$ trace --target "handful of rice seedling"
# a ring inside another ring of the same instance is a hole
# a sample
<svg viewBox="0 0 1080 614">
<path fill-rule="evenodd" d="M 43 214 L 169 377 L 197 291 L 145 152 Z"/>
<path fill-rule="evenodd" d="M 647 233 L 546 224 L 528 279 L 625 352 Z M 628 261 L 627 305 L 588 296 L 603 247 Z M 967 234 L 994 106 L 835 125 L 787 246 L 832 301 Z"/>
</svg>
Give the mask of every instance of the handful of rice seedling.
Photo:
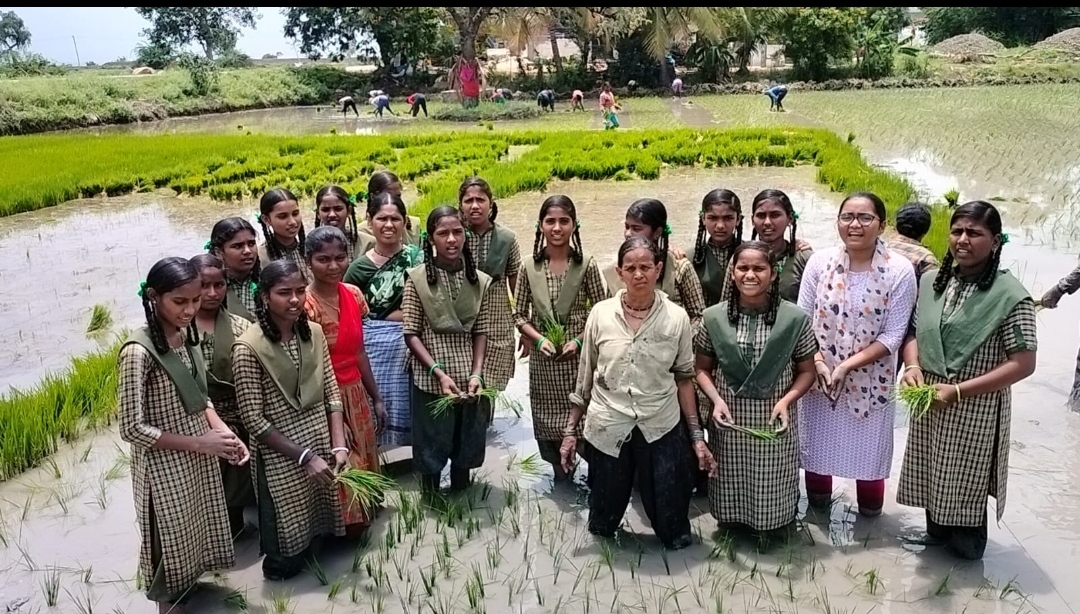
<svg viewBox="0 0 1080 614">
<path fill-rule="evenodd" d="M 380 473 L 354 468 L 347 468 L 338 473 L 334 482 L 343 486 L 348 494 L 351 502 L 358 503 L 365 510 L 373 510 L 384 502 L 386 492 L 397 489 L 398 485 L 394 480 Z"/>
<path fill-rule="evenodd" d="M 897 398 L 905 404 L 913 421 L 917 421 L 923 417 L 929 410 L 932 404 L 937 397 L 937 388 L 929 384 L 914 386 L 904 386 L 900 388 L 897 394 Z"/>
<path fill-rule="evenodd" d="M 493 388 L 482 388 L 476 396 L 471 396 L 467 394 L 455 395 L 444 395 L 431 402 L 428 406 L 433 417 L 441 417 L 450 411 L 456 404 L 476 401 L 482 398 L 491 400 L 493 408 L 497 401 L 503 397 L 499 391 Z M 519 413 L 520 409 L 516 412 L 510 400 L 506 400 L 505 403 L 514 413 Z"/>
<path fill-rule="evenodd" d="M 772 430 L 745 428 L 744 432 L 756 438 L 767 441 L 774 441 L 778 438 L 778 434 Z"/>
<path fill-rule="evenodd" d="M 555 348 L 557 354 L 561 353 L 564 345 L 568 342 L 565 326 L 559 322 L 556 318 L 545 318 L 542 324 L 542 333 L 545 338 L 552 343 Z"/>
</svg>

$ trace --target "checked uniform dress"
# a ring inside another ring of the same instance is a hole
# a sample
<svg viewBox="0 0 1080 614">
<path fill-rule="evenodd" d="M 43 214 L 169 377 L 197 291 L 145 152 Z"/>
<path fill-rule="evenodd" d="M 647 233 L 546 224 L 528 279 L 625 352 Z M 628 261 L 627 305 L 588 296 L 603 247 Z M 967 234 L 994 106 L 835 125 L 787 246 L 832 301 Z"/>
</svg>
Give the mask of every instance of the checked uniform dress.
<svg viewBox="0 0 1080 614">
<path fill-rule="evenodd" d="M 128 344 L 119 353 L 119 428 L 122 439 L 131 444 L 131 469 L 136 516 L 140 529 L 139 571 L 149 584 L 148 597 L 155 601 L 174 601 L 197 582 L 204 572 L 229 568 L 235 563 L 218 457 L 184 451 L 157 449 L 153 447 L 163 432 L 192 437 L 202 436 L 210 428 L 204 411 L 188 413 L 170 376 L 141 345 Z M 194 367 L 187 347 L 171 350 L 189 370 Z"/>
<path fill-rule="evenodd" d="M 717 522 L 746 525 L 757 531 L 780 529 L 795 519 L 799 497 L 799 442 L 795 403 L 789 407 L 789 429 L 772 441 L 759 439 L 743 432 L 720 426 L 710 418 L 705 422 L 709 435 L 709 446 L 718 466 L 718 476 L 709 480 L 710 509 Z M 716 359 L 719 353 L 739 351 L 752 371 L 762 359 L 775 328 L 765 321 L 764 313 L 750 313 L 740 310 L 738 322 L 734 325 L 737 348 L 718 346 L 704 325 L 697 329 L 694 342 L 695 352 L 714 359 L 713 381 L 721 398 L 727 403 L 733 422 L 742 427 L 763 430 L 775 430 L 780 424 L 768 424 L 775 405 L 790 389 L 794 381 L 794 364 L 812 357 L 818 351 L 818 344 L 809 318 L 801 313 L 801 326 L 790 330 L 798 335 L 788 356 L 766 356 L 766 360 L 787 361 L 790 366 L 781 370 L 767 398 L 754 398 L 736 394 Z M 716 317 L 728 322 L 728 302 L 722 302 L 707 310 L 707 318 Z M 781 309 L 799 309 L 788 303 L 782 303 Z"/>
<path fill-rule="evenodd" d="M 518 273 L 521 267 L 521 259 L 519 247 L 513 232 L 497 225 L 482 235 L 472 232 L 468 232 L 467 239 L 468 245 L 478 268 L 492 278 L 492 284 L 498 286 L 497 301 L 492 308 L 493 323 L 487 346 L 484 369 L 485 387 L 503 391 L 514 374 L 516 360 L 515 333 L 513 316 L 507 284 L 507 278 Z M 508 245 L 504 259 L 490 257 L 496 233 L 502 233 Z M 502 266 L 500 270 L 495 270 L 497 259 Z"/>
<path fill-rule="evenodd" d="M 324 341 L 322 356 L 323 401 L 312 407 L 297 409 L 287 400 L 250 347 L 238 342 L 233 349 L 234 380 L 241 414 L 251 438 L 251 461 L 259 509 L 261 549 L 269 556 L 284 559 L 303 554 L 316 536 L 346 534 L 337 490 L 330 486 L 320 486 L 310 479 L 295 459 L 287 457 L 261 443 L 258 439 L 273 428 L 299 446 L 307 448 L 332 465 L 329 413 L 343 410 L 331 360 Z M 281 344 L 294 366 L 301 367 L 301 349 L 298 337 Z M 312 336 L 322 336 L 321 327 L 311 322 Z"/>
<path fill-rule="evenodd" d="M 939 410 L 932 410 L 910 427 L 896 500 L 902 505 L 924 508 L 936 524 L 957 527 L 976 527 L 985 524 L 987 495 L 995 497 L 997 520 L 1001 519 L 1005 510 L 1010 443 L 1011 389 L 1006 389 L 986 394 L 963 398 L 958 405 Z M 929 384 L 962 382 L 986 373 L 1000 365 L 1012 353 L 1037 350 L 1036 311 L 1032 299 L 1028 296 L 1015 305 L 997 328 L 951 380 L 923 369 L 925 382 Z M 971 299 L 977 288 L 977 284 L 964 282 L 952 277 L 945 290 L 941 321 L 945 323 L 964 314 L 964 304 Z M 932 292 L 933 277 L 923 277 L 920 295 Z M 913 326 L 917 331 L 918 318 L 925 318 L 920 297 L 920 309 L 916 311 Z M 994 285 L 1002 283 L 1005 276 L 999 276 Z M 920 362 L 925 349 L 919 344 Z"/>
</svg>

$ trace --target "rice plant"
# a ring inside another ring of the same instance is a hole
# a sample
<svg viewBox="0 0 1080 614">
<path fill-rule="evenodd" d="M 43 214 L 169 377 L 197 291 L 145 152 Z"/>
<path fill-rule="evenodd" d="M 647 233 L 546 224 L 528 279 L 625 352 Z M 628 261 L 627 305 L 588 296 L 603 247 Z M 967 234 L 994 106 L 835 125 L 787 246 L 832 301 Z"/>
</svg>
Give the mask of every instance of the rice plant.
<svg viewBox="0 0 1080 614">
<path fill-rule="evenodd" d="M 78 614 L 94 614 L 95 610 L 96 600 L 91 597 L 89 590 L 84 589 L 79 596 L 74 594 L 69 590 L 65 588 L 65 592 L 74 604 Z"/>
<path fill-rule="evenodd" d="M 234 589 L 223 598 L 223 603 L 227 609 L 237 611 L 245 611 L 248 609 L 249 603 L 247 599 L 246 592 L 242 592 L 238 589 Z"/>
<path fill-rule="evenodd" d="M 56 606 L 61 585 L 61 579 L 60 572 L 54 566 L 47 569 L 45 577 L 41 584 L 41 589 L 45 603 L 48 607 L 52 607 Z"/>
<path fill-rule="evenodd" d="M 279 591 L 272 591 L 270 597 L 271 612 L 274 614 L 292 614 L 295 608 L 292 602 L 292 597 L 290 592 L 283 590 Z"/>
<path fill-rule="evenodd" d="M 562 353 L 563 348 L 568 341 L 566 328 L 564 324 L 558 321 L 557 317 L 553 318 L 544 318 L 541 323 L 541 333 L 554 347 L 557 355 Z"/>
<path fill-rule="evenodd" d="M 932 404 L 938 397 L 938 392 L 935 386 L 928 384 L 914 386 L 900 386 L 896 394 L 897 399 L 903 403 L 907 409 L 912 421 L 918 421 L 929 412 Z"/>
<path fill-rule="evenodd" d="M 543 475 L 545 464 L 541 459 L 538 453 L 534 453 L 524 458 L 518 458 L 515 453 L 509 457 L 506 467 L 508 472 L 515 471 L 529 477 L 535 477 Z"/>
<path fill-rule="evenodd" d="M 130 461 L 125 455 L 117 458 L 104 474 L 104 479 L 110 481 L 118 479 L 126 476 L 129 467 Z"/>
<path fill-rule="evenodd" d="M 102 333 L 112 326 L 114 320 L 111 312 L 107 305 L 100 304 L 95 304 L 92 309 L 91 316 L 85 333 L 90 336 L 96 335 Z"/>
<path fill-rule="evenodd" d="M 348 494 L 352 503 L 359 504 L 364 511 L 371 512 L 383 503 L 387 492 L 398 488 L 397 483 L 392 479 L 380 473 L 354 468 L 347 468 L 339 473 L 335 478 L 335 482 L 343 486 Z"/>
<path fill-rule="evenodd" d="M 325 570 L 315 557 L 310 557 L 307 563 L 308 569 L 319 583 L 322 586 L 327 586 L 330 584 Z"/>
</svg>

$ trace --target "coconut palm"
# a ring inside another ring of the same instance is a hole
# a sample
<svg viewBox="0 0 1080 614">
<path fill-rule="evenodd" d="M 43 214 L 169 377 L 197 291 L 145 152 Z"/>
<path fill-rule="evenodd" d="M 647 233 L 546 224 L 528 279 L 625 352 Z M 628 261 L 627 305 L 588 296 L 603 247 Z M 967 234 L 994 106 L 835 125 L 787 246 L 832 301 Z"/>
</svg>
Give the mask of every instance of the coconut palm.
<svg viewBox="0 0 1080 614">
<path fill-rule="evenodd" d="M 645 7 L 645 21 L 641 26 L 646 50 L 660 65 L 662 82 L 668 82 L 667 62 L 666 58 L 669 51 L 676 46 L 689 45 L 697 36 L 714 43 L 723 41 L 731 7 L 661 7 Z"/>
<path fill-rule="evenodd" d="M 727 31 L 727 41 L 731 44 L 734 57 L 740 74 L 748 74 L 752 53 L 758 47 L 766 44 L 782 19 L 791 10 L 786 7 L 733 7 L 725 12 L 724 26 Z"/>
</svg>

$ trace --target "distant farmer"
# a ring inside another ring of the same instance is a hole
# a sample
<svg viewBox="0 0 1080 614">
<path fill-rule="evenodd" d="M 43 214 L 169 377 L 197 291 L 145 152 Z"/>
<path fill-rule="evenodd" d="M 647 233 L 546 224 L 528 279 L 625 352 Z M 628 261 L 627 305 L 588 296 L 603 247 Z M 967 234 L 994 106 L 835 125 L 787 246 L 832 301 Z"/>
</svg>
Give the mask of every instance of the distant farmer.
<svg viewBox="0 0 1080 614">
<path fill-rule="evenodd" d="M 573 91 L 571 99 L 572 107 L 572 111 L 580 110 L 584 112 L 585 110 L 583 103 L 584 96 L 582 91 L 578 89 Z"/>
<path fill-rule="evenodd" d="M 622 108 L 617 104 L 609 82 L 604 82 L 599 98 L 599 102 L 605 122 L 604 130 L 619 128 L 619 121 L 616 112 Z"/>
<path fill-rule="evenodd" d="M 425 117 L 428 117 L 428 113 L 426 103 L 426 98 L 424 94 L 419 92 L 416 92 L 409 96 L 406 101 L 410 106 L 411 108 L 410 112 L 413 117 L 417 117 L 419 110 L 423 110 Z"/>
<path fill-rule="evenodd" d="M 638 87 L 638 83 L 634 80 L 630 80 L 629 82 L 628 80 L 627 87 L 628 91 L 632 93 L 636 91 Z"/>
<path fill-rule="evenodd" d="M 1080 286 L 1080 265 L 1079 265 L 1044 293 L 1040 300 L 1039 305 L 1043 308 L 1056 310 L 1062 297 L 1076 293 Z M 1080 354 L 1078 354 L 1072 389 L 1068 401 L 1069 408 L 1073 411 L 1080 412 Z"/>
<path fill-rule="evenodd" d="M 350 107 L 358 118 L 359 116 L 358 108 L 354 99 L 350 96 L 347 95 L 339 99 L 338 103 L 342 106 L 341 111 L 345 117 Z"/>
<path fill-rule="evenodd" d="M 683 82 L 681 78 L 675 77 L 672 83 L 671 88 L 673 93 L 676 98 L 681 98 L 683 93 Z"/>
<path fill-rule="evenodd" d="M 931 212 L 927 205 L 916 202 L 911 202 L 904 205 L 897 211 L 895 227 L 898 235 L 895 239 L 889 242 L 889 249 L 907 258 L 914 266 L 917 284 L 924 273 L 940 268 L 940 264 L 934 253 L 922 244 L 922 240 L 929 231 L 932 223 Z"/>
<path fill-rule="evenodd" d="M 370 104 L 375 107 L 374 114 L 378 117 L 383 117 L 383 110 L 389 111 L 393 115 L 397 116 L 390 107 L 390 99 L 388 95 L 384 93 L 380 93 L 369 100 Z"/>
<path fill-rule="evenodd" d="M 504 104 L 508 101 L 513 99 L 513 93 L 507 88 L 494 88 L 491 97 L 491 101 L 500 104 Z"/>
<path fill-rule="evenodd" d="M 555 99 L 555 93 L 550 89 L 544 89 L 537 94 L 537 104 L 544 110 L 550 112 L 554 111 Z"/>
<path fill-rule="evenodd" d="M 766 89 L 762 93 L 769 96 L 771 101 L 770 107 L 770 111 L 775 110 L 780 112 L 784 111 L 782 104 L 782 101 L 788 92 L 788 88 L 784 85 L 778 84 Z"/>
</svg>

